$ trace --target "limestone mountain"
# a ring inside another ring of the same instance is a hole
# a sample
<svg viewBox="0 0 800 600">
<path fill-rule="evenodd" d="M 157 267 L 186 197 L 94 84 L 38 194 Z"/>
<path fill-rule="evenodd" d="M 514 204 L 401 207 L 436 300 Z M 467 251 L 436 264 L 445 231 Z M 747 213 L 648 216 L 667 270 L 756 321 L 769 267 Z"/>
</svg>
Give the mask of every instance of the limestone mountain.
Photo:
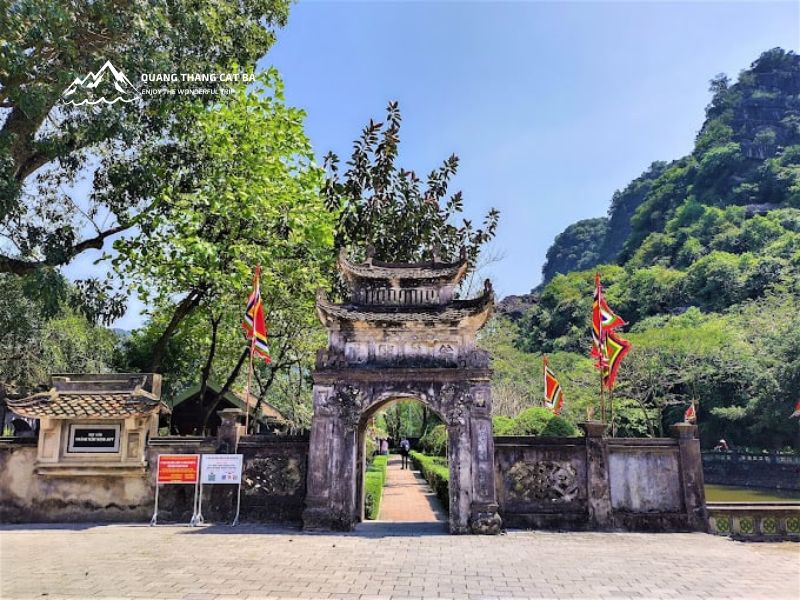
<svg viewBox="0 0 800 600">
<path fill-rule="evenodd" d="M 752 217 L 780 207 L 800 207 L 800 55 L 775 48 L 764 53 L 732 83 L 726 75 L 717 75 L 711 82 L 712 99 L 706 110 L 706 118 L 696 138 L 693 153 L 670 163 L 655 162 L 640 176 L 613 196 L 607 217 L 580 221 L 570 226 L 558 236 L 548 252 L 543 271 L 544 283 L 549 282 L 558 273 L 587 269 L 602 263 L 626 263 L 655 234 L 662 233 L 681 207 L 689 203 L 716 207 L 743 206 Z"/>
</svg>

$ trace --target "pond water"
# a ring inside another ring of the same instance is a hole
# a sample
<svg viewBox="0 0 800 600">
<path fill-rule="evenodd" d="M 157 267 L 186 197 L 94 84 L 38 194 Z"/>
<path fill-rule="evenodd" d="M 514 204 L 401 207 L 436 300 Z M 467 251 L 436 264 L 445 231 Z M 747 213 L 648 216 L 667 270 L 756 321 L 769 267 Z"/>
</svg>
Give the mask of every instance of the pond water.
<svg viewBox="0 0 800 600">
<path fill-rule="evenodd" d="M 800 502 L 800 491 L 782 490 L 719 485 L 705 484 L 706 502 L 777 502 L 796 501 Z"/>
</svg>

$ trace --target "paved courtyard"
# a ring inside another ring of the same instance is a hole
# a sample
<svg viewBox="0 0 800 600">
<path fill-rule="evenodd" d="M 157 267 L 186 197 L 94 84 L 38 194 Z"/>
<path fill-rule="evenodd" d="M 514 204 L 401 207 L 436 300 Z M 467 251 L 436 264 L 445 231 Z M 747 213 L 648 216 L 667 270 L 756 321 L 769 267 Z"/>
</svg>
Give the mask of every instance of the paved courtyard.
<svg viewBox="0 0 800 600">
<path fill-rule="evenodd" d="M 517 532 L 495 537 L 451 536 L 442 533 L 442 524 L 362 524 L 356 532 L 344 535 L 310 534 L 291 529 L 256 526 L 191 528 L 172 526 L 109 525 L 99 526 L 5 526 L 0 529 L 0 594 L 5 598 L 152 598 L 211 600 L 246 598 L 652 598 L 679 599 L 704 598 L 800 598 L 800 544 L 745 544 L 702 534 L 626 534 Z"/>
</svg>

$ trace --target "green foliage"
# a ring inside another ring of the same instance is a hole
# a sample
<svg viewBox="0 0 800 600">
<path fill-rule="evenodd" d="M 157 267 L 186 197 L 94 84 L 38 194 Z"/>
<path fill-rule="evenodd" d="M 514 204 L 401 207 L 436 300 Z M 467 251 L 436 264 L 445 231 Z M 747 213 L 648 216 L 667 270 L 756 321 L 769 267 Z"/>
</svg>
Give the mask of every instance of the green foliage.
<svg viewBox="0 0 800 600">
<path fill-rule="evenodd" d="M 23 277 L 8 274 L 0 275 L 0 386 L 23 393 L 30 391 L 46 383 L 50 374 L 60 372 L 105 372 L 109 370 L 118 341 L 114 332 L 90 322 L 83 311 L 76 308 L 77 290 L 59 274 L 51 271 L 36 273 Z"/>
<path fill-rule="evenodd" d="M 578 435 L 577 429 L 567 420 L 559 416 L 554 415 L 549 409 L 542 407 L 530 407 L 521 412 L 515 419 L 508 433 L 510 435 L 554 437 L 569 437 Z"/>
<path fill-rule="evenodd" d="M 386 478 L 387 472 L 388 457 L 384 455 L 379 455 L 372 458 L 366 469 L 364 478 L 365 494 L 365 515 L 368 520 L 376 520 L 379 516 L 382 497 L 382 493 Z"/>
<path fill-rule="evenodd" d="M 434 259 L 434 253 L 440 252 L 443 260 L 456 260 L 461 247 L 465 249 L 470 262 L 474 267 L 482 247 L 494 237 L 499 217 L 499 212 L 492 208 L 485 217 L 481 228 L 475 229 L 471 221 L 464 219 L 458 224 L 453 223 L 463 212 L 463 199 L 460 191 L 448 196 L 449 185 L 458 168 L 458 157 L 452 155 L 428 175 L 424 186 L 415 172 L 399 168 L 395 165 L 398 155 L 401 118 L 397 102 L 388 104 L 386 123 L 370 121 L 356 142 L 345 173 L 340 175 L 338 157 L 331 152 L 324 158 L 328 172 L 324 192 L 328 207 L 339 215 L 336 232 L 336 248 L 345 247 L 357 255 L 371 245 L 375 249 L 374 259 L 392 262 L 411 262 Z"/>
<path fill-rule="evenodd" d="M 502 415 L 496 415 L 492 417 L 493 435 L 498 436 L 512 435 L 511 430 L 515 423 L 514 419 L 510 417 Z"/>
<path fill-rule="evenodd" d="M 542 269 L 543 278 L 545 282 L 550 281 L 556 274 L 569 272 L 575 270 L 583 270 L 613 259 L 614 255 L 608 256 L 601 254 L 598 241 L 606 238 L 608 227 L 608 218 L 595 218 L 579 221 L 569 226 L 557 236 L 547 252 L 545 264 Z"/>
<path fill-rule="evenodd" d="M 309 375 L 314 349 L 322 344 L 322 331 L 314 313 L 314 291 L 328 285 L 333 256 L 333 216 L 325 209 L 320 193 L 323 172 L 315 165 L 311 146 L 303 131 L 303 111 L 285 106 L 282 83 L 274 69 L 259 76 L 255 85 L 240 89 L 210 108 L 197 107 L 196 129 L 185 132 L 185 141 L 205 165 L 201 172 L 194 174 L 191 187 L 165 188 L 160 199 L 160 215 L 142 220 L 141 233 L 115 242 L 114 266 L 135 291 L 154 305 L 150 322 L 128 344 L 127 362 L 135 368 L 163 371 L 171 379 L 171 392 L 209 378 L 243 387 L 241 316 L 256 264 L 262 266 L 261 287 L 269 329 L 271 365 L 255 362 L 254 387 L 259 399 L 271 401 L 298 425 L 308 424 Z"/>
<path fill-rule="evenodd" d="M 275 41 L 275 29 L 287 23 L 288 0 L 244 0 L 235 4 L 210 0 L 154 0 L 145 6 L 112 0 L 45 2 L 37 0 L 14 0 L 4 3 L 0 24 L 3 51 L 0 55 L 0 102 L 5 110 L 0 131 L 0 231 L 13 243 L 0 249 L 0 272 L 29 273 L 41 266 L 60 266 L 87 249 L 101 247 L 104 240 L 137 224 L 138 216 L 159 210 L 154 200 L 162 181 L 175 167 L 195 160 L 176 140 L 191 123 L 178 117 L 187 105 L 216 103 L 217 95 L 195 97 L 178 94 L 143 95 L 128 103 L 74 107 L 60 101 L 62 93 L 76 78 L 98 71 L 107 60 L 134 81 L 142 73 L 199 73 L 248 72 Z M 82 179 L 92 182 L 88 195 L 75 183 Z"/>
<path fill-rule="evenodd" d="M 440 456 L 444 456 L 447 451 L 448 436 L 445 424 L 439 424 L 429 430 L 420 440 L 420 445 L 426 454 Z"/>
<path fill-rule="evenodd" d="M 449 468 L 447 464 L 447 460 L 439 456 L 431 456 L 415 451 L 411 451 L 410 456 L 414 465 L 421 473 L 432 489 L 443 506 L 444 510 L 449 511 Z"/>
<path fill-rule="evenodd" d="M 713 96 L 691 154 L 673 162 L 656 164 L 612 200 L 605 238 L 597 241 L 597 255 L 620 263 L 581 269 L 576 259 L 568 273 L 555 276 L 533 294 L 532 306 L 515 324 L 519 331 L 493 339 L 498 389 L 539 389 L 538 352 L 558 352 L 574 357 L 575 365 L 555 365 L 557 354 L 551 360 L 567 396 L 566 409 L 597 407 L 596 376 L 589 362 L 584 380 L 575 376 L 590 347 L 590 311 L 594 271 L 601 272 L 609 304 L 630 323 L 627 336 L 634 348 L 622 365 L 614 395 L 615 427 L 619 435 L 663 435 L 670 424 L 680 419 L 689 401 L 697 401 L 701 441 L 708 444 L 722 437 L 739 444 L 779 448 L 796 441 L 796 424 L 788 419 L 797 384 L 796 353 L 800 281 L 800 112 L 797 105 L 800 56 L 777 48 L 764 53 L 734 82 L 720 75 L 710 84 Z M 514 356 L 510 344 L 529 355 L 519 361 L 534 373 L 528 380 L 504 364 Z M 574 239 L 572 248 L 559 237 L 550 252 L 576 256 L 588 244 Z M 538 405 L 538 392 L 519 394 L 518 408 Z M 610 243 L 621 250 L 609 253 Z"/>
</svg>

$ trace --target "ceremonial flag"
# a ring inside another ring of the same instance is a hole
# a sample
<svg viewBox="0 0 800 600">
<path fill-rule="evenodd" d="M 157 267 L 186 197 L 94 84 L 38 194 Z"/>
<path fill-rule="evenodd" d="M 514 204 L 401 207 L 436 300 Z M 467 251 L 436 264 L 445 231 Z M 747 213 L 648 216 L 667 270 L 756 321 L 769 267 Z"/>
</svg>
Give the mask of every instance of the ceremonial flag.
<svg viewBox="0 0 800 600">
<path fill-rule="evenodd" d="M 592 356 L 598 359 L 598 367 L 601 368 L 606 361 L 607 355 L 603 350 L 606 334 L 627 323 L 613 312 L 608 305 L 602 292 L 602 289 L 599 272 L 595 277 L 595 288 L 592 315 L 592 331 L 593 337 Z"/>
<path fill-rule="evenodd" d="M 622 360 L 630 350 L 631 343 L 615 334 L 610 332 L 604 335 L 605 341 L 603 345 L 603 350 L 605 358 L 605 365 L 602 371 L 603 375 L 603 384 L 605 388 L 609 390 L 613 389 L 616 377 Z"/>
<path fill-rule="evenodd" d="M 616 377 L 622 360 L 630 350 L 631 343 L 615 334 L 614 330 L 626 324 L 624 320 L 614 313 L 608 305 L 603 295 L 599 272 L 595 277 L 595 288 L 592 315 L 592 356 L 597 359 L 596 367 L 601 370 L 602 378 L 602 387 L 609 390 L 613 389 Z"/>
<path fill-rule="evenodd" d="M 564 401 L 564 395 L 560 384 L 551 370 L 548 365 L 548 360 L 547 355 L 543 356 L 544 374 L 544 402 L 546 407 L 551 409 L 555 415 L 560 414 Z"/>
<path fill-rule="evenodd" d="M 790 417 L 788 418 L 791 418 L 800 417 L 800 398 L 796 403 L 794 411 Z"/>
<path fill-rule="evenodd" d="M 251 343 L 251 353 L 263 358 L 268 365 L 271 361 L 267 344 L 267 331 L 265 321 L 263 304 L 260 291 L 260 277 L 261 269 L 259 265 L 256 269 L 253 280 L 253 290 L 248 299 L 244 319 L 242 324 L 246 337 Z"/>
<path fill-rule="evenodd" d="M 689 423 L 696 423 L 696 410 L 693 401 L 686 410 L 684 414 L 684 422 Z"/>
</svg>

